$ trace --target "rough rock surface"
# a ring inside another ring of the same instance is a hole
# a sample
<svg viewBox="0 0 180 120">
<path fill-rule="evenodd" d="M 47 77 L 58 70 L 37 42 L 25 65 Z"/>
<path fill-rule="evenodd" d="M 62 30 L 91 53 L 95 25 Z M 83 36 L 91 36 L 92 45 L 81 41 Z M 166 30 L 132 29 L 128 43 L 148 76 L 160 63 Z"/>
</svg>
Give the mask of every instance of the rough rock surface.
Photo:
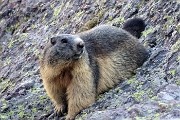
<svg viewBox="0 0 180 120">
<path fill-rule="evenodd" d="M 48 38 L 56 34 L 63 33 L 76 33 L 90 28 L 100 24 L 109 24 L 120 27 L 127 18 L 140 17 L 144 19 L 146 23 L 146 30 L 144 31 L 140 40 L 147 48 L 151 54 L 150 58 L 146 61 L 142 67 L 138 69 L 136 75 L 130 79 L 121 83 L 113 89 L 99 96 L 97 102 L 88 108 L 82 111 L 75 119 L 96 120 L 109 120 L 132 119 L 144 119 L 148 120 L 153 119 L 180 119 L 180 2 L 173 0 L 101 0 L 29 0 L 0 0 L 0 119 L 4 120 L 17 119 L 23 120 L 32 119 L 40 120 L 47 119 L 58 119 L 58 117 L 53 114 L 53 107 L 43 88 L 39 73 L 38 59 L 41 48 L 47 42 Z"/>
</svg>

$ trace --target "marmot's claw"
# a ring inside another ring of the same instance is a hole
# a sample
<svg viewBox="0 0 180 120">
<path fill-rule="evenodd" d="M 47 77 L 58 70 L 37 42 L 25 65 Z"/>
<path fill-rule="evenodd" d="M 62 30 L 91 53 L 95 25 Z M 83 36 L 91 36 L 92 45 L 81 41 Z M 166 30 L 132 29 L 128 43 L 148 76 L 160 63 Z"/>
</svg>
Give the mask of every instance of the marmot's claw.
<svg viewBox="0 0 180 120">
<path fill-rule="evenodd" d="M 74 117 L 69 116 L 67 115 L 65 120 L 74 120 Z"/>
<path fill-rule="evenodd" d="M 54 110 L 56 115 L 60 116 L 64 116 L 66 114 L 67 110 L 66 106 L 64 105 L 55 105 L 55 106 Z"/>
</svg>

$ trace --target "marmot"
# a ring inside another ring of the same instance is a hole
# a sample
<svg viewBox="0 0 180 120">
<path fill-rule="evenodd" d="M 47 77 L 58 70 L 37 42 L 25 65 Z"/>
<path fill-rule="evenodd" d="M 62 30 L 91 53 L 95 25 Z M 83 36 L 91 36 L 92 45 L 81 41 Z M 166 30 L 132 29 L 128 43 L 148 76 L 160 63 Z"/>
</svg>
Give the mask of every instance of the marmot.
<svg viewBox="0 0 180 120">
<path fill-rule="evenodd" d="M 77 114 L 83 109 L 89 106 L 94 103 L 97 95 L 108 90 L 118 84 L 122 80 L 127 79 L 132 76 L 133 72 L 144 63 L 148 57 L 148 53 L 144 47 L 138 42 L 137 38 L 133 36 L 128 32 L 122 29 L 113 26 L 105 25 L 101 25 L 86 31 L 75 35 L 69 34 L 61 34 L 57 36 L 51 38 L 48 43 L 45 47 L 40 60 L 40 71 L 44 86 L 47 93 L 53 102 L 55 106 L 55 111 L 61 114 L 67 111 L 68 113 L 66 117 L 66 120 L 74 119 Z"/>
</svg>

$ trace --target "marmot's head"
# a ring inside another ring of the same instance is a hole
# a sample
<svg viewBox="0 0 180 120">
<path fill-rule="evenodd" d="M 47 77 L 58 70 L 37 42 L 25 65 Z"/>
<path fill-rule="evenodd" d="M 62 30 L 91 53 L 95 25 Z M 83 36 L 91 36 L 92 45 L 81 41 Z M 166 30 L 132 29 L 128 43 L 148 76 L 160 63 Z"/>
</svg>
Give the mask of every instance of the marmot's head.
<svg viewBox="0 0 180 120">
<path fill-rule="evenodd" d="M 81 38 L 75 35 L 67 34 L 62 34 L 51 38 L 50 39 L 48 43 L 44 49 L 44 52 L 42 58 L 44 63 L 49 65 L 50 66 L 57 66 L 62 65 L 62 67 L 70 64 L 74 61 L 81 59 L 85 51 L 85 44 Z"/>
</svg>

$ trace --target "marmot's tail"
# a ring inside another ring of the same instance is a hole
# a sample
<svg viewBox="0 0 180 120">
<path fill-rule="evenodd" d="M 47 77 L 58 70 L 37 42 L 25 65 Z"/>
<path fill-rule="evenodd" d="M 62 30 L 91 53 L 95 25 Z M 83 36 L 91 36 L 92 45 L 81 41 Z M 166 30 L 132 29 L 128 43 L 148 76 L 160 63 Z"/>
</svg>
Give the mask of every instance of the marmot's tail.
<svg viewBox="0 0 180 120">
<path fill-rule="evenodd" d="M 142 30 L 143 32 L 146 26 L 144 21 L 140 18 L 132 18 L 134 19 L 130 19 L 125 22 L 123 26 L 123 29 L 127 31 L 133 35 L 134 36 L 138 38 L 142 37 L 141 36 Z"/>
</svg>

